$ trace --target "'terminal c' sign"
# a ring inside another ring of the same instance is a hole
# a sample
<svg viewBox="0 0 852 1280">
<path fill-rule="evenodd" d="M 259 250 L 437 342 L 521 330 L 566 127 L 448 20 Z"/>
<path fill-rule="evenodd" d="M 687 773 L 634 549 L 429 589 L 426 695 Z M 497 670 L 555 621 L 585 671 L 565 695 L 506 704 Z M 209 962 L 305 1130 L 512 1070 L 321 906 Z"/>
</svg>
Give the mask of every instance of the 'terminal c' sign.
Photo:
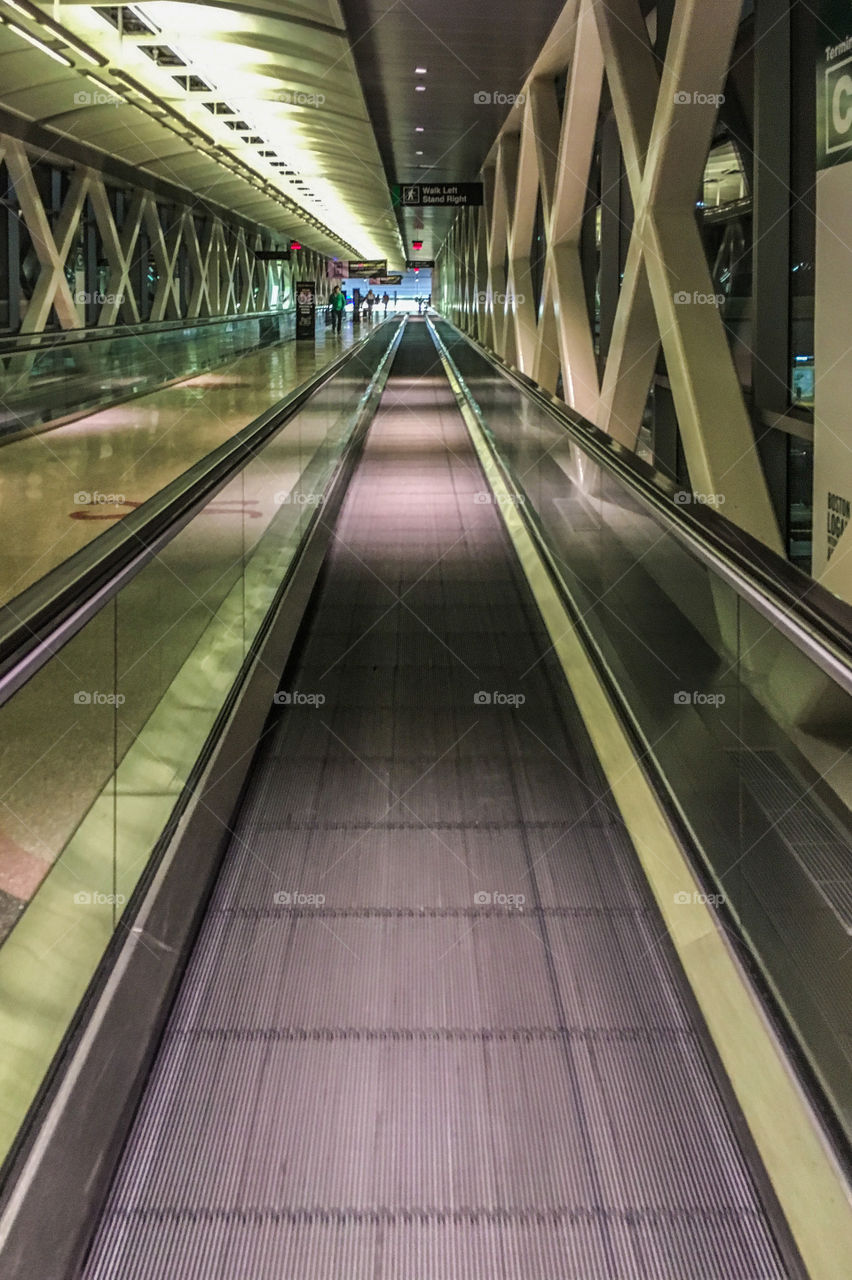
<svg viewBox="0 0 852 1280">
<path fill-rule="evenodd" d="M 826 150 L 828 154 L 844 149 L 852 143 L 852 64 L 852 58 L 840 68 L 836 68 L 834 76 L 827 72 L 830 80 L 828 87 L 830 95 L 830 104 Z"/>
<path fill-rule="evenodd" d="M 817 163 L 819 168 L 830 167 L 852 158 L 852 6 L 848 0 L 821 0 L 821 9 L 817 25 Z"/>
</svg>

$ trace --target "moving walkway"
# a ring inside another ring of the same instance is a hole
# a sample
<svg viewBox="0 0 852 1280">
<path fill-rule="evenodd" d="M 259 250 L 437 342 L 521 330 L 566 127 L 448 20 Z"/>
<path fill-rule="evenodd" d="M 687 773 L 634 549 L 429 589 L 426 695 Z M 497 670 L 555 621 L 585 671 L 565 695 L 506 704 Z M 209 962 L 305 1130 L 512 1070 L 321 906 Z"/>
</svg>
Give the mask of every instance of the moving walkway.
<svg viewBox="0 0 852 1280">
<path fill-rule="evenodd" d="M 81 593 L 32 609 L 29 646 L 5 650 L 9 711 L 107 611 L 110 630 L 157 615 L 129 661 L 112 646 L 113 702 L 92 708 L 114 727 L 112 773 L 45 879 L 60 882 L 66 859 L 93 899 L 93 848 L 111 823 L 105 898 L 102 942 L 86 941 L 93 973 L 9 1154 L 2 1233 L 9 1276 L 246 1277 L 761 1277 L 843 1275 L 850 1207 L 843 1163 L 848 1119 L 840 945 L 848 883 L 841 735 L 851 669 L 842 616 L 813 592 L 772 625 L 795 585 L 703 509 L 686 511 L 665 486 L 444 323 L 412 320 L 384 325 L 307 394 L 147 513 L 140 507 L 134 545 L 114 529 L 111 561 L 89 569 L 87 620 L 75 616 Z M 164 695 L 146 702 L 147 640 L 177 634 Z M 806 668 L 810 682 L 786 722 L 771 683 Z M 24 988 L 6 960 L 39 912 L 40 889 L 0 953 L 0 980 Z M 166 612 L 163 558 L 183 540 L 180 559 L 167 564 L 194 625 Z M 813 977 L 829 953 L 839 974 L 836 999 L 827 1002 Z M 772 679 L 741 640 L 773 646 Z M 238 535 L 221 512 L 242 501 Z M 195 758 L 182 774 L 177 738 Z"/>
</svg>

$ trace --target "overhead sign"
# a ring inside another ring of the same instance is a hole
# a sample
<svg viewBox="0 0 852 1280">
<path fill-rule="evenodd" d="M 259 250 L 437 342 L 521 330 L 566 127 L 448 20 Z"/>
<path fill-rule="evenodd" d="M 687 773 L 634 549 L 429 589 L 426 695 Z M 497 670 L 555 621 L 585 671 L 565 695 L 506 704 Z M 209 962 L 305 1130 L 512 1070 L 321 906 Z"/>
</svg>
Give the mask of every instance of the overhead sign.
<svg viewBox="0 0 852 1280">
<path fill-rule="evenodd" d="M 852 35 L 850 31 L 850 6 L 847 0 L 822 0 L 817 36 L 817 168 L 826 168 L 852 158 Z"/>
<path fill-rule="evenodd" d="M 423 184 L 399 185 L 392 187 L 393 204 L 397 206 L 410 207 L 436 206 L 451 207 L 477 207 L 483 205 L 483 183 L 441 183 Z"/>
<path fill-rule="evenodd" d="M 255 257 L 257 261 L 289 261 L 291 256 L 290 250 L 255 250 Z"/>
<path fill-rule="evenodd" d="M 296 283 L 296 339 L 315 338 L 316 287 L 314 281 Z"/>
<path fill-rule="evenodd" d="M 368 283 L 379 285 L 392 285 L 397 286 L 401 284 L 403 278 L 401 274 L 392 274 L 383 276 L 371 277 Z"/>
<path fill-rule="evenodd" d="M 435 260 L 427 259 L 419 259 L 417 260 L 407 260 L 406 267 L 409 270 L 420 268 L 434 268 L 435 264 Z"/>
<path fill-rule="evenodd" d="M 349 268 L 348 273 L 349 278 L 369 278 L 373 276 L 379 276 L 387 273 L 387 259 L 383 260 L 350 261 L 348 265 Z"/>
</svg>

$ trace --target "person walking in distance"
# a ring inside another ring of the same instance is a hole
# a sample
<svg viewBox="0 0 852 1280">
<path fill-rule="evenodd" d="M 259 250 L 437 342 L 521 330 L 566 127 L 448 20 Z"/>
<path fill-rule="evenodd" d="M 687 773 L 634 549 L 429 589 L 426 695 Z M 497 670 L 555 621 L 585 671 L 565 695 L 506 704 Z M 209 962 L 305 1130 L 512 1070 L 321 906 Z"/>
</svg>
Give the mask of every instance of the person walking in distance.
<svg viewBox="0 0 852 1280">
<path fill-rule="evenodd" d="M 331 295 L 330 303 L 332 310 L 332 319 L 333 331 L 338 334 L 341 333 L 343 313 L 346 305 L 346 297 L 339 284 L 336 284 Z"/>
<path fill-rule="evenodd" d="M 382 302 L 384 311 L 384 317 L 387 318 L 388 307 L 390 299 L 389 295 L 386 290 L 382 298 Z"/>
<path fill-rule="evenodd" d="M 368 322 L 372 322 L 373 316 L 373 309 L 377 298 L 371 287 L 365 299 L 366 309 L 367 307 Z"/>
</svg>

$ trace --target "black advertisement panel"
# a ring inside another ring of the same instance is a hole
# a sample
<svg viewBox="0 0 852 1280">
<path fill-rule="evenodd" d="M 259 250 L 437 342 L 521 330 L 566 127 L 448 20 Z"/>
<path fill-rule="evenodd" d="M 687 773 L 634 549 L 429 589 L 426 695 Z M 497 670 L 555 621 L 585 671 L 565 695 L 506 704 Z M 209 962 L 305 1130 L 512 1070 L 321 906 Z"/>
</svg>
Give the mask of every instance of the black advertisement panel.
<svg viewBox="0 0 852 1280">
<path fill-rule="evenodd" d="M 289 261 L 291 256 L 290 250 L 255 250 L 255 259 L 258 261 Z"/>
<path fill-rule="evenodd" d="M 315 338 L 316 288 L 314 281 L 296 283 L 296 339 L 311 339 Z"/>
<path fill-rule="evenodd" d="M 349 278 L 356 278 L 369 279 L 370 277 L 383 275 L 387 274 L 387 259 L 383 260 L 350 261 L 348 273 Z"/>
<path fill-rule="evenodd" d="M 435 260 L 427 259 L 420 259 L 416 260 L 407 260 L 406 267 L 409 271 L 418 268 L 434 268 L 435 264 Z"/>
</svg>

